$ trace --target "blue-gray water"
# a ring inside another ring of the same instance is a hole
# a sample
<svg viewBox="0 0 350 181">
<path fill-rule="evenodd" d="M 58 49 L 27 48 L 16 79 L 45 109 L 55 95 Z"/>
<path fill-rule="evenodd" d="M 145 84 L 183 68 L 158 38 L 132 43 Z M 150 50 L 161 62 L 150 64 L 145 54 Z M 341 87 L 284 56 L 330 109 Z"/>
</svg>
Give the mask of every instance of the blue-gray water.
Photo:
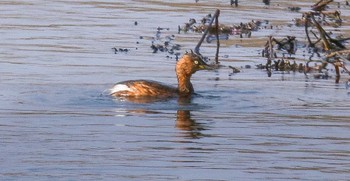
<svg viewBox="0 0 350 181">
<path fill-rule="evenodd" d="M 14 0 L 0 2 L 0 170 L 0 180 L 298 180 L 348 180 L 350 176 L 350 135 L 349 90 L 344 87 L 348 75 L 343 74 L 339 84 L 335 84 L 333 79 L 321 80 L 299 73 L 274 73 L 270 79 L 263 70 L 243 69 L 241 73 L 230 76 L 230 68 L 222 68 L 217 71 L 207 71 L 197 72 L 192 79 L 197 95 L 188 101 L 173 99 L 149 103 L 138 103 L 115 99 L 106 95 L 105 91 L 116 82 L 129 79 L 150 79 L 176 85 L 174 69 L 176 56 L 164 53 L 152 53 L 151 42 L 156 35 L 157 27 L 166 28 L 161 31 L 160 38 L 175 35 L 174 42 L 182 45 L 180 53 L 195 47 L 201 35 L 193 33 L 177 34 L 177 26 L 182 25 L 191 18 L 199 19 L 217 8 L 221 9 L 220 22 L 236 24 L 254 19 L 266 19 L 280 28 L 264 29 L 253 33 L 251 38 L 230 37 L 230 41 L 221 41 L 221 64 L 236 66 L 253 65 L 267 61 L 259 55 L 268 35 L 281 36 L 292 34 L 303 40 L 303 28 L 285 26 L 302 15 L 286 10 L 290 6 L 300 6 L 306 12 L 313 3 L 309 1 L 288 1 L 272 2 L 270 6 L 251 0 L 241 1 L 238 8 L 229 7 L 229 1 L 170 1 L 64 1 Z M 341 9 L 344 25 L 340 30 L 347 33 L 349 10 L 342 1 Z M 215 44 L 204 43 L 201 52 L 212 58 L 215 52 Z M 113 47 L 126 48 L 130 51 L 114 54 Z"/>
</svg>

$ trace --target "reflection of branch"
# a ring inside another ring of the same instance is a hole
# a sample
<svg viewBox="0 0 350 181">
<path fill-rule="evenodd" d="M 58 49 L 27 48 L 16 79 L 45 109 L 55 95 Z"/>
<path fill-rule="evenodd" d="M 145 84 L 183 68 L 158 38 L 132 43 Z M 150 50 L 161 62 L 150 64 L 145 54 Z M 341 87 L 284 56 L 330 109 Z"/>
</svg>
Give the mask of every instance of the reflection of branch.
<svg viewBox="0 0 350 181">
<path fill-rule="evenodd" d="M 339 62 L 335 62 L 337 63 L 333 63 L 334 67 L 335 67 L 336 75 L 336 81 L 335 79 L 336 83 L 339 83 L 340 77 Z"/>
<path fill-rule="evenodd" d="M 273 58 L 273 53 L 274 55 L 273 49 L 272 40 L 272 36 L 269 36 L 268 44 L 269 48 L 269 59 L 272 60 Z"/>
</svg>

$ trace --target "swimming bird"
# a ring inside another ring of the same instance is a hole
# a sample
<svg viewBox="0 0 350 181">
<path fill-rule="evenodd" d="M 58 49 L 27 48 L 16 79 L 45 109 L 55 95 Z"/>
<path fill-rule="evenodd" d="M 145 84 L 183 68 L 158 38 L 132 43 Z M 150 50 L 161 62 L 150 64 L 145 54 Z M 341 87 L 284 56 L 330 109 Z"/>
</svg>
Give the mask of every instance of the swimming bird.
<svg viewBox="0 0 350 181">
<path fill-rule="evenodd" d="M 140 98 L 148 98 L 152 97 L 157 98 L 163 98 L 179 96 L 182 97 L 190 97 L 194 93 L 194 89 L 192 84 L 190 80 L 192 75 L 196 72 L 200 70 L 206 70 L 213 69 L 203 61 L 203 57 L 201 55 L 194 53 L 191 49 L 191 52 L 186 52 L 181 59 L 177 61 L 176 65 L 175 70 L 177 76 L 178 86 L 176 87 L 170 86 L 156 81 L 146 80 L 131 80 L 119 82 L 114 85 L 109 91 L 111 96 L 118 97 Z"/>
</svg>

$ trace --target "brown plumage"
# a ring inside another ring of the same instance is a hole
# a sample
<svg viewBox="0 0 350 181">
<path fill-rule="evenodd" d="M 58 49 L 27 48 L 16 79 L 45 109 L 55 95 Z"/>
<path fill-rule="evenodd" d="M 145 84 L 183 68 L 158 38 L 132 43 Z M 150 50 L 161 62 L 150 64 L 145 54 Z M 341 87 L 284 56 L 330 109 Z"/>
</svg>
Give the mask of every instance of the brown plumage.
<svg viewBox="0 0 350 181">
<path fill-rule="evenodd" d="M 164 98 L 168 97 L 179 96 L 183 97 L 185 96 L 189 96 L 194 93 L 194 90 L 191 82 L 190 81 L 191 76 L 197 71 L 200 70 L 210 69 L 210 67 L 205 63 L 200 55 L 196 54 L 191 51 L 190 53 L 186 53 L 176 64 L 175 72 L 176 72 L 178 83 L 178 88 L 174 87 L 163 84 L 159 82 L 147 80 L 132 80 L 120 82 L 114 85 L 110 90 L 110 95 L 117 97 L 153 97 Z"/>
</svg>

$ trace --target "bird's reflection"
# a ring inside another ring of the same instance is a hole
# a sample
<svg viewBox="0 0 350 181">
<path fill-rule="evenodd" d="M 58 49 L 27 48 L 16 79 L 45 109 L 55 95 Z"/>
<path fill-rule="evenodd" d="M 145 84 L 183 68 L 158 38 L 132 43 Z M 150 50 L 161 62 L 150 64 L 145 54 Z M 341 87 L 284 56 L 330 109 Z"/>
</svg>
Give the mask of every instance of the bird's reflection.
<svg viewBox="0 0 350 181">
<path fill-rule="evenodd" d="M 207 129 L 204 123 L 198 123 L 195 119 L 191 118 L 191 112 L 189 108 L 194 105 L 191 103 L 192 99 L 191 97 L 179 97 L 177 101 L 178 104 L 178 108 L 176 114 L 176 118 L 175 127 L 183 133 L 186 138 L 192 138 L 197 139 L 205 136 L 200 132 Z M 138 104 L 145 104 L 157 102 L 168 101 L 166 100 L 162 100 L 150 97 L 151 98 L 137 98 L 130 97 L 126 98 L 118 99 L 118 101 L 122 101 L 122 102 L 126 101 Z M 147 114 L 159 114 L 162 112 L 157 111 L 153 111 L 145 109 L 134 109 L 132 110 L 127 110 L 128 113 Z"/>
<path fill-rule="evenodd" d="M 117 100 L 122 101 L 126 101 L 139 104 L 151 103 L 165 101 L 169 100 L 171 98 L 162 98 L 146 97 L 120 97 L 122 98 L 118 98 Z"/>
<path fill-rule="evenodd" d="M 191 118 L 191 113 L 189 109 L 188 109 L 179 110 L 181 109 L 177 110 L 176 120 L 175 127 L 180 130 L 183 130 L 187 138 L 200 138 L 204 136 L 201 132 L 203 130 L 205 130 L 205 126 L 202 124 L 196 122 L 196 120 Z M 185 107 L 191 105 L 192 98 L 184 97 L 179 97 L 178 99 L 178 103 L 179 107 Z"/>
<path fill-rule="evenodd" d="M 185 137 L 190 138 L 196 138 L 196 139 L 200 138 L 204 136 L 201 132 L 203 130 L 205 130 L 204 125 L 196 122 L 197 121 L 191 118 L 191 114 L 189 110 L 178 110 L 177 113 L 175 127 L 180 130 L 183 130 L 185 134 Z"/>
</svg>

